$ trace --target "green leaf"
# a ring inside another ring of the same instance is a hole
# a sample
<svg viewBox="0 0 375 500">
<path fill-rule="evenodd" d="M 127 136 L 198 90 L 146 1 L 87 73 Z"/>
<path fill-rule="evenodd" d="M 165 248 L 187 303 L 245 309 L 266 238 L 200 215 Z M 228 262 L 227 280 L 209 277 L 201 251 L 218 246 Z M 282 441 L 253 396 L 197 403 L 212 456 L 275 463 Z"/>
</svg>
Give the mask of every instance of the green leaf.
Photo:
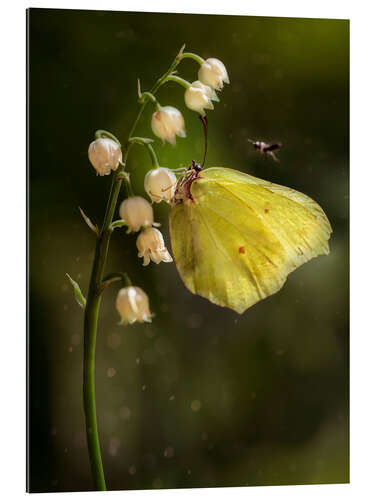
<svg viewBox="0 0 375 500">
<path fill-rule="evenodd" d="M 66 275 L 70 282 L 73 288 L 76 300 L 82 309 L 85 309 L 86 303 L 86 299 L 82 293 L 78 283 L 73 280 L 67 272 Z"/>
</svg>

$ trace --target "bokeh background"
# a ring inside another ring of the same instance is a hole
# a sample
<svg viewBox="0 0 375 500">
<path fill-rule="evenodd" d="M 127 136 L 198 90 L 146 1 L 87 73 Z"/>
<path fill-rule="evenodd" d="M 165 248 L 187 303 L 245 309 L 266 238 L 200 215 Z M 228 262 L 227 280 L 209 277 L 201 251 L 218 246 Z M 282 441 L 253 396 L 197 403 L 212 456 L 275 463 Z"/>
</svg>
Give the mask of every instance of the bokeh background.
<svg viewBox="0 0 375 500">
<path fill-rule="evenodd" d="M 105 128 L 124 140 L 137 111 L 136 80 L 140 76 L 143 89 L 148 89 L 167 68 L 182 45 L 203 57 L 217 57 L 225 62 L 232 82 L 221 93 L 221 101 L 209 115 L 209 146 L 207 166 L 229 166 L 302 191 L 321 203 L 332 224 L 331 254 L 311 262 L 294 272 L 279 293 L 259 303 L 240 316 L 189 293 L 184 287 L 173 264 L 151 265 L 143 269 L 135 247 L 135 237 L 120 229 L 112 237 L 107 272 L 124 271 L 148 293 L 155 317 L 152 324 L 120 328 L 114 305 L 117 283 L 105 291 L 99 324 L 97 348 L 97 406 L 104 467 L 109 489 L 170 488 L 348 482 L 348 245 L 349 21 L 337 20 L 275 18 L 33 9 L 28 12 L 29 30 L 30 95 L 29 218 L 30 240 L 29 411 L 29 487 L 32 492 L 92 490 L 85 436 L 82 402 L 83 313 L 76 303 L 65 273 L 77 280 L 86 294 L 93 259 L 94 237 L 79 215 L 78 205 L 96 222 L 101 225 L 111 179 L 97 177 L 86 156 L 96 128 Z M 188 166 L 192 159 L 200 160 L 203 152 L 202 128 L 196 114 L 184 107 L 182 88 L 170 83 L 159 91 L 159 102 L 179 107 L 185 116 L 188 136 L 174 147 L 155 142 L 162 166 Z M 134 146 L 128 163 L 137 194 L 143 195 L 143 178 L 150 166 L 147 152 Z M 279 165 L 264 158 L 251 148 L 246 138 L 283 142 Z M 154 207 L 168 246 L 168 207 L 162 204 Z M 197 64 L 188 59 L 179 66 L 180 75 L 191 81 L 196 80 Z M 136 134 L 151 137 L 149 107 Z"/>
</svg>

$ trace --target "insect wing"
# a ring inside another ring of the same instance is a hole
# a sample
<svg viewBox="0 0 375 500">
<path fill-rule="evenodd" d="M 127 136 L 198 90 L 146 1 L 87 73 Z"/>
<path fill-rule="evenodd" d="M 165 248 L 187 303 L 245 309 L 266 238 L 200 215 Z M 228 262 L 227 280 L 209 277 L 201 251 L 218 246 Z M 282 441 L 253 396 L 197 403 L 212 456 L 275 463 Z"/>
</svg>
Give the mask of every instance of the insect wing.
<svg viewBox="0 0 375 500">
<path fill-rule="evenodd" d="M 265 152 L 269 152 L 274 151 L 280 149 L 281 145 L 280 143 L 274 143 L 276 144 L 269 145 L 265 147 L 264 147 L 263 151 Z"/>
</svg>

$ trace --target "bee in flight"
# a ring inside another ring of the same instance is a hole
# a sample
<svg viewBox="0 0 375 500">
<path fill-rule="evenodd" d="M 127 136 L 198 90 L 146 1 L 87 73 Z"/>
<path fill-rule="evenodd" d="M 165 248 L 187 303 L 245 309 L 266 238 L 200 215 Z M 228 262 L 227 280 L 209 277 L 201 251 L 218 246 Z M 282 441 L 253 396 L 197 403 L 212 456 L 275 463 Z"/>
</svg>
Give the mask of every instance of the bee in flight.
<svg viewBox="0 0 375 500">
<path fill-rule="evenodd" d="M 254 141 L 250 139 L 247 140 L 253 145 L 254 149 L 255 149 L 267 156 L 271 156 L 274 161 L 278 162 L 280 161 L 276 156 L 274 152 L 275 151 L 281 148 L 281 143 L 277 143 L 271 144 L 271 145 L 261 141 Z"/>
</svg>

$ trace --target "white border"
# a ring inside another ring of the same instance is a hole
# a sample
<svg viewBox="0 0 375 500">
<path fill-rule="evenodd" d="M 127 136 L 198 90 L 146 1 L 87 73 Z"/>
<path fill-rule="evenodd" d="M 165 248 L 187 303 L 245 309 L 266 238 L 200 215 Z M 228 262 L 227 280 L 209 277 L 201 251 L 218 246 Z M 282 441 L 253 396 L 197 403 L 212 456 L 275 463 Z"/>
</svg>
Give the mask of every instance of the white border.
<svg viewBox="0 0 375 500">
<path fill-rule="evenodd" d="M 225 498 L 229 497 L 261 499 L 274 498 L 293 500 L 316 498 L 371 498 L 375 491 L 373 476 L 374 472 L 375 426 L 374 395 L 374 321 L 372 310 L 375 306 L 374 295 L 374 275 L 375 229 L 372 202 L 374 198 L 374 117 L 375 84 L 374 73 L 374 25 L 370 2 L 366 0 L 349 1 L 317 0 L 306 2 L 286 0 L 272 1 L 262 0 L 249 6 L 247 2 L 233 0 L 224 7 L 213 1 L 190 0 L 186 3 L 167 1 L 144 1 L 131 8 L 129 2 L 110 0 L 66 1 L 15 1 L 4 4 L 0 21 L 1 51 L 1 146 L 1 244 L 1 350 L 0 372 L 1 394 L 0 427 L 1 493 L 6 499 L 23 498 L 25 486 L 25 304 L 24 284 L 25 280 L 25 186 L 24 164 L 25 152 L 24 127 L 25 93 L 25 8 L 30 7 L 123 10 L 154 11 L 157 4 L 158 12 L 187 12 L 291 17 L 351 18 L 351 280 L 351 485 L 208 489 L 202 490 L 172 490 L 117 492 L 105 494 L 122 497 L 163 499 L 174 498 Z M 72 493 L 71 498 L 83 498 L 87 493 Z M 50 494 L 44 494 L 43 499 L 56 498 Z M 105 498 L 103 494 L 97 493 L 95 498 Z"/>
</svg>

